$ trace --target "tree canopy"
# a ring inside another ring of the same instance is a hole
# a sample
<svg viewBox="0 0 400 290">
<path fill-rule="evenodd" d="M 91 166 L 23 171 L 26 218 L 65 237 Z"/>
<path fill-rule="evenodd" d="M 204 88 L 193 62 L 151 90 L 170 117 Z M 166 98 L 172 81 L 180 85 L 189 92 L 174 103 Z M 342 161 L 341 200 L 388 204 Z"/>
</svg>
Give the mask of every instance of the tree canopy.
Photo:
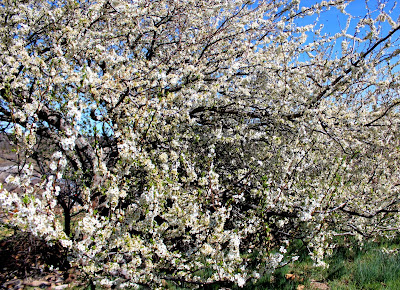
<svg viewBox="0 0 400 290">
<path fill-rule="evenodd" d="M 324 256 L 333 249 L 332 238 L 338 235 L 356 235 L 359 239 L 395 235 L 400 227 L 399 202 L 399 82 L 399 24 L 392 1 L 358 2 L 367 8 L 361 17 L 349 14 L 346 9 L 351 1 L 341 0 L 308 2 L 304 4 L 299 1 L 189 0 L 9 1 L 0 3 L 0 127 L 15 150 L 15 172 L 6 177 L 0 193 L 0 205 L 9 218 L 5 223 L 29 231 L 51 243 L 59 243 L 67 249 L 69 263 L 79 267 L 99 285 L 138 286 L 160 286 L 164 280 L 195 285 L 205 285 L 220 281 L 235 283 L 239 286 L 297 258 L 295 253 L 285 251 L 294 240 L 301 240 L 308 248 L 317 266 L 324 266 Z M 333 32 L 323 27 L 321 18 L 332 10 L 345 21 Z"/>
</svg>

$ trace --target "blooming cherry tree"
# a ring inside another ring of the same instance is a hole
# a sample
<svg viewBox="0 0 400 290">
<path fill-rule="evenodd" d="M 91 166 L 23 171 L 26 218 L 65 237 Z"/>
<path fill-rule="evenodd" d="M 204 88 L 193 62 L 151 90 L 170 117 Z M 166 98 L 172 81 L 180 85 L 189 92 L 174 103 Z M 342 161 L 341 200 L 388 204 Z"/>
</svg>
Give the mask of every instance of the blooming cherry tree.
<svg viewBox="0 0 400 290">
<path fill-rule="evenodd" d="M 347 0 L 322 1 L 308 7 L 300 5 L 299 1 L 182 1 L 178 0 L 100 1 L 29 1 L 6 1 L 0 5 L 1 34 L 0 49 L 0 119 L 3 132 L 14 146 L 18 171 L 5 180 L 0 193 L 0 205 L 10 218 L 8 223 L 66 248 L 70 265 L 79 266 L 96 284 L 118 286 L 161 285 L 167 281 L 197 286 L 218 282 L 235 283 L 239 286 L 296 258 L 286 250 L 293 240 L 300 239 L 308 246 L 317 265 L 324 265 L 323 258 L 333 248 L 332 239 L 335 235 L 356 235 L 363 238 L 396 233 L 399 227 L 399 100 L 399 23 L 392 14 L 393 8 L 382 4 L 369 10 L 360 19 L 346 12 Z M 348 20 L 336 34 L 326 34 L 318 19 L 329 10 L 340 14 Z M 300 24 L 309 17 L 313 24 Z"/>
</svg>

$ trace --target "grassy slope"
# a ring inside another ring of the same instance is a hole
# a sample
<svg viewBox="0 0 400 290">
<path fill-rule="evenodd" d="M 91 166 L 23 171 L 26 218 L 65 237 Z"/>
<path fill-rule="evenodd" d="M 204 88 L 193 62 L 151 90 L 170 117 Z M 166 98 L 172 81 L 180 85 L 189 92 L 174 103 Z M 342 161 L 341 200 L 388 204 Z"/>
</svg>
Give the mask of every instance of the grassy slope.
<svg viewBox="0 0 400 290">
<path fill-rule="evenodd" d="M 323 269 L 313 267 L 311 259 L 305 253 L 298 262 L 286 266 L 278 270 L 274 275 L 266 276 L 257 282 L 246 287 L 248 289 L 400 289 L 400 254 L 398 250 L 400 246 L 400 240 L 395 241 L 370 242 L 361 247 L 350 241 L 342 242 L 329 259 L 329 268 Z"/>
</svg>

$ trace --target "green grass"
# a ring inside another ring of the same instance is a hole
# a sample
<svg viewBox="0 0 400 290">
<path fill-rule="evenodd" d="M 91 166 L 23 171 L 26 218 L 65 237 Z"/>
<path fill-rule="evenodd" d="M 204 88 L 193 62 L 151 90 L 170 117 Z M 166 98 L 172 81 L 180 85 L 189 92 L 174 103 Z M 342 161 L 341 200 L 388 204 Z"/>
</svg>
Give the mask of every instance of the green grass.
<svg viewBox="0 0 400 290">
<path fill-rule="evenodd" d="M 290 267 L 285 267 L 278 269 L 272 274 L 266 275 L 264 276 L 256 282 L 251 284 L 251 283 L 245 284 L 247 285 L 243 288 L 248 290 L 252 289 L 256 290 L 271 289 L 278 289 L 287 290 L 296 289 L 299 284 L 303 283 L 297 277 L 302 278 L 296 275 L 296 278 L 294 280 L 288 280 L 286 277 L 287 274 L 290 274 Z M 235 289 L 240 289 L 239 287 Z"/>
<path fill-rule="evenodd" d="M 304 253 L 301 257 L 298 262 L 290 264 L 278 270 L 274 274 L 266 276 L 253 284 L 247 285 L 246 289 L 296 289 L 300 285 L 305 285 L 304 289 L 318 289 L 313 287 L 316 280 L 333 289 L 400 289 L 400 252 L 397 251 L 400 247 L 399 241 L 386 242 L 370 242 L 362 247 L 357 246 L 356 243 L 347 241 L 339 241 L 339 246 L 335 250 L 332 256 L 328 258 L 329 268 L 325 269 L 317 268 L 313 267 L 311 259 Z M 294 281 L 287 279 L 286 274 L 290 274 L 295 277 Z"/>
<path fill-rule="evenodd" d="M 354 263 L 354 279 L 357 283 L 357 285 L 366 289 L 376 289 L 381 286 L 389 286 L 390 284 L 392 289 L 400 289 L 400 255 L 396 253 L 390 254 L 382 252 L 382 250 L 376 249 L 356 259 Z"/>
</svg>

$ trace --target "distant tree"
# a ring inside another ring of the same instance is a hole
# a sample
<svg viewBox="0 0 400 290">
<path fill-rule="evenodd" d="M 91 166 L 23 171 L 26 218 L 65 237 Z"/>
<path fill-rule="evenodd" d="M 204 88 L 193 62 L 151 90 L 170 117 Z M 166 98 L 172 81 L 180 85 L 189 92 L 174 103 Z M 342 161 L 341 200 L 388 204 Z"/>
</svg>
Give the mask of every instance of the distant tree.
<svg viewBox="0 0 400 290">
<path fill-rule="evenodd" d="M 168 281 L 184 285 L 201 285 L 223 282 L 243 286 L 246 282 L 295 259 L 295 254 L 286 252 L 292 241 L 300 239 L 306 244 L 317 265 L 324 266 L 323 258 L 335 246 L 331 239 L 336 235 L 355 235 L 360 238 L 391 235 L 399 229 L 399 53 L 399 21 L 392 18 L 391 2 L 367 3 L 367 13 L 359 18 L 346 13 L 347 0 L 319 1 L 310 7 L 300 6 L 299 1 L 180 1 L 176 0 L 102 1 L 29 1 L 3 1 L 0 5 L 0 120 L 4 135 L 9 137 L 16 149 L 14 162 L 19 170 L 7 178 L 0 194 L 0 204 L 9 217 L 8 223 L 46 239 L 50 243 L 60 242 L 68 251 L 69 264 L 79 266 L 97 284 L 127 286 L 147 285 L 153 287 Z M 326 34 L 318 21 L 328 9 L 348 20 L 336 34 Z"/>
</svg>

